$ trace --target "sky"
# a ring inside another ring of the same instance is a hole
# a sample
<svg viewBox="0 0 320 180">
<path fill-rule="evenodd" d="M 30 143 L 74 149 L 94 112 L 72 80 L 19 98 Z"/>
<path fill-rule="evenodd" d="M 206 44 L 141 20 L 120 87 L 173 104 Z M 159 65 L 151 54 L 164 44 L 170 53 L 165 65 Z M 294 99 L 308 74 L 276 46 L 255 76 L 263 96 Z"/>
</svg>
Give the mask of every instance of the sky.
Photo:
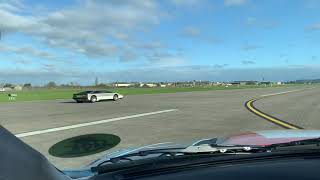
<svg viewBox="0 0 320 180">
<path fill-rule="evenodd" d="M 0 83 L 30 83 L 39 85 L 54 81 L 60 84 L 75 83 L 86 85 L 94 84 L 96 76 L 103 83 L 122 81 L 146 82 L 153 81 L 161 82 L 202 80 L 217 81 L 252 80 L 286 81 L 300 79 L 313 79 L 320 78 L 320 1 L 316 0 L 165 0 L 158 1 L 148 0 L 61 0 L 57 1 L 45 0 L 41 1 L 31 0 L 0 0 Z"/>
</svg>

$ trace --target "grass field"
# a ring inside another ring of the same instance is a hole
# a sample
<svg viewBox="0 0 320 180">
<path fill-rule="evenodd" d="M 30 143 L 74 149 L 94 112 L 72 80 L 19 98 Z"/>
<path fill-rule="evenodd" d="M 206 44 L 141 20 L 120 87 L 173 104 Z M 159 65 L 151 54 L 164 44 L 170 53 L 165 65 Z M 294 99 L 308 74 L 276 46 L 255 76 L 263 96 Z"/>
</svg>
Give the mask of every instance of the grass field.
<svg viewBox="0 0 320 180">
<path fill-rule="evenodd" d="M 73 94 L 87 89 L 69 89 L 57 88 L 55 89 L 47 89 L 27 90 L 15 92 L 0 92 L 0 102 L 5 102 L 26 101 L 49 100 L 62 99 L 71 99 Z M 233 86 L 225 87 L 221 86 L 211 87 L 182 87 L 160 88 L 115 88 L 107 89 L 124 95 L 147 94 L 170 93 L 184 92 L 199 91 L 222 90 L 244 89 L 251 88 L 267 88 L 264 86 L 251 86 L 245 85 L 247 86 Z M 16 100 L 9 100 L 8 93 L 13 93 L 17 94 Z M 284 85 L 287 86 L 293 86 L 291 85 Z M 269 88 L 271 87 L 266 87 Z"/>
</svg>

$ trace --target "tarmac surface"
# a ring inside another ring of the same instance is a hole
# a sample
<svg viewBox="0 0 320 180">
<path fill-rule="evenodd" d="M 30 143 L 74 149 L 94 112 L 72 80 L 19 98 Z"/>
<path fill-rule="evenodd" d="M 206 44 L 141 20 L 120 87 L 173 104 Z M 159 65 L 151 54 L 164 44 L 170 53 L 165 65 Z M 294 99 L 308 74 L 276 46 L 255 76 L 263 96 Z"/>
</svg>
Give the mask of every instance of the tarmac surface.
<svg viewBox="0 0 320 180">
<path fill-rule="evenodd" d="M 320 88 L 307 89 L 299 86 L 295 87 L 287 87 L 213 91 L 144 95 L 132 95 L 118 101 L 109 101 L 94 103 L 75 103 L 71 100 L 64 100 L 4 103 L 0 104 L 0 124 L 34 148 L 43 154 L 55 165 L 61 169 L 82 167 L 109 152 L 124 148 L 134 147 L 163 142 L 187 142 L 203 138 L 219 137 L 244 132 L 262 130 L 275 130 L 283 128 L 267 121 L 247 110 L 244 103 L 250 99 L 263 95 L 295 90 L 302 90 L 289 93 L 266 97 L 255 102 L 255 106 L 260 110 L 274 116 L 307 129 L 320 129 Z M 48 152 L 49 148 L 56 143 L 67 138 L 90 133 L 104 133 L 118 135 L 122 141 L 115 147 L 107 151 L 93 155 L 75 158 L 59 158 L 51 156 Z"/>
</svg>

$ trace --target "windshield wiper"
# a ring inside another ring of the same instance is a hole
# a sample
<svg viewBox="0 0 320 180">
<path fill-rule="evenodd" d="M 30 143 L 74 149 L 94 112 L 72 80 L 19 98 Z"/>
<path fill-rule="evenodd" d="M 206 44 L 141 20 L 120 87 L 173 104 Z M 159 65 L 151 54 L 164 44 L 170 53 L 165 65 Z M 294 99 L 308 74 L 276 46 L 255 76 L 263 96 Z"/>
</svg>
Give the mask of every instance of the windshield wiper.
<svg viewBox="0 0 320 180">
<path fill-rule="evenodd" d="M 131 165 L 127 164 L 129 168 L 130 167 L 139 166 L 146 164 L 143 162 L 139 163 L 135 160 L 140 160 L 145 158 L 140 157 L 146 157 L 145 159 L 150 159 L 160 157 L 168 157 L 175 160 L 175 157 L 194 157 L 197 155 L 209 155 L 211 154 L 216 156 L 242 154 L 248 154 L 268 152 L 273 152 L 286 151 L 290 152 L 296 150 L 307 150 L 315 148 L 319 151 L 320 142 L 320 138 L 314 138 L 303 140 L 293 141 L 286 143 L 280 143 L 263 146 L 237 145 L 229 145 L 207 144 L 202 144 L 198 145 L 196 144 L 191 146 L 180 148 L 167 148 L 159 149 L 143 150 L 136 152 L 130 153 L 113 158 L 107 160 L 102 162 L 95 167 L 91 168 L 92 172 L 99 173 L 107 172 L 112 169 L 122 169 L 123 167 L 121 162 L 130 162 Z M 154 163 L 155 161 L 151 161 Z"/>
<path fill-rule="evenodd" d="M 280 143 L 272 144 L 264 147 L 270 148 L 271 151 L 286 150 L 304 149 L 316 148 L 319 149 L 320 143 L 320 138 L 310 138 L 312 139 L 308 139 L 293 141 L 285 143 Z"/>
<path fill-rule="evenodd" d="M 113 158 L 111 158 L 107 160 L 102 162 L 95 167 L 94 167 L 90 169 L 94 172 L 100 172 L 100 170 L 104 170 L 103 166 L 105 165 L 119 163 L 124 161 L 127 162 L 127 161 L 131 162 L 135 160 L 134 157 L 136 157 L 136 159 L 141 159 L 141 157 L 145 157 L 147 156 L 151 158 L 160 157 L 171 157 L 191 155 L 204 154 L 213 154 L 217 155 L 219 154 L 223 155 L 232 154 L 247 154 L 259 152 L 268 152 L 269 149 L 261 146 L 224 146 L 205 144 L 201 144 L 203 145 L 195 146 L 190 146 L 186 148 L 169 148 L 149 150 L 144 150 L 127 154 Z"/>
</svg>

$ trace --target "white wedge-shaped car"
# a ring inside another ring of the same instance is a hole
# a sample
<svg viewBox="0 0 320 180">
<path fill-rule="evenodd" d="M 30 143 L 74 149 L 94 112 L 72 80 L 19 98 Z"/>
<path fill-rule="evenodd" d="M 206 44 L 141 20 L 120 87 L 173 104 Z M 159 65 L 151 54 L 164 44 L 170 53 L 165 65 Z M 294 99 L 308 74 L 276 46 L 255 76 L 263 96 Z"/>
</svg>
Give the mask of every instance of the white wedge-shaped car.
<svg viewBox="0 0 320 180">
<path fill-rule="evenodd" d="M 91 91 L 85 91 L 75 94 L 73 94 L 73 98 L 76 102 L 80 103 L 81 102 L 91 102 L 93 103 L 98 101 L 107 100 L 112 100 L 117 101 L 118 99 L 122 99 L 124 96 L 118 93 L 105 90 L 93 90 Z"/>
</svg>

